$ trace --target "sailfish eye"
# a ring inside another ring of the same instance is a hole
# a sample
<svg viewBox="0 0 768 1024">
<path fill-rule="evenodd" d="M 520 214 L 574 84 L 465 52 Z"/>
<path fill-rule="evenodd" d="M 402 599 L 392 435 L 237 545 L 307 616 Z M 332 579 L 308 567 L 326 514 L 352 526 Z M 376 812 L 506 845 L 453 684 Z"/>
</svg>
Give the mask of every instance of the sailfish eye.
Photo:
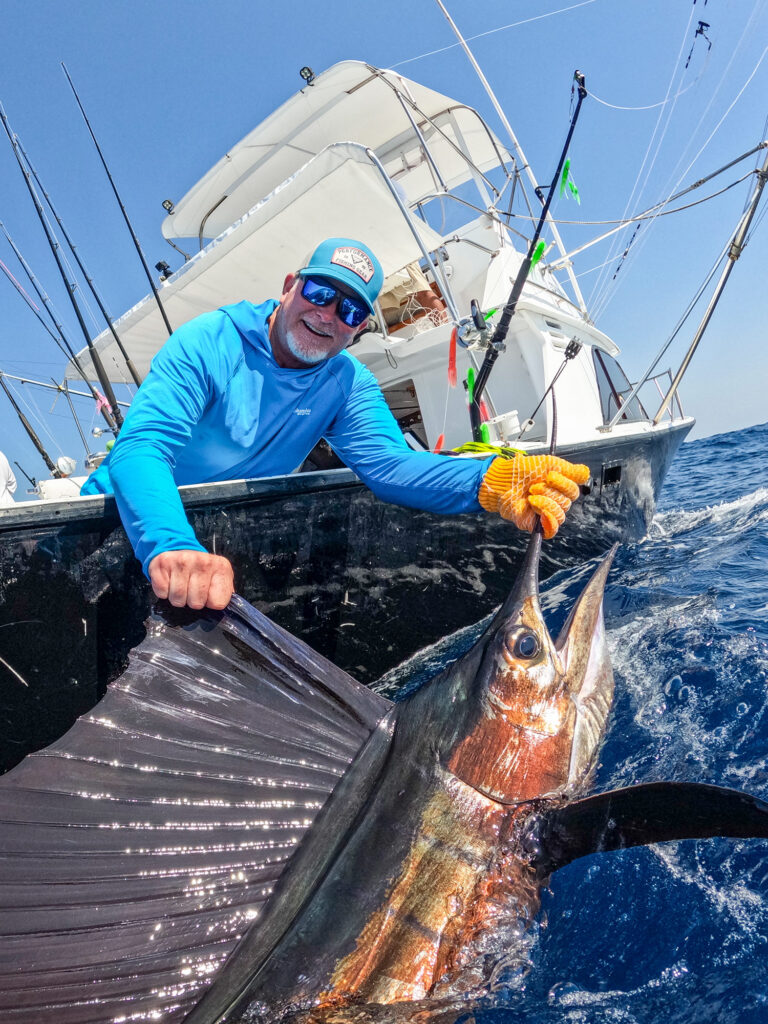
<svg viewBox="0 0 768 1024">
<path fill-rule="evenodd" d="M 517 639 L 515 643 L 513 653 L 517 658 L 530 659 L 536 656 L 539 651 L 540 647 L 538 639 L 535 633 L 531 632 L 523 632 Z"/>
</svg>

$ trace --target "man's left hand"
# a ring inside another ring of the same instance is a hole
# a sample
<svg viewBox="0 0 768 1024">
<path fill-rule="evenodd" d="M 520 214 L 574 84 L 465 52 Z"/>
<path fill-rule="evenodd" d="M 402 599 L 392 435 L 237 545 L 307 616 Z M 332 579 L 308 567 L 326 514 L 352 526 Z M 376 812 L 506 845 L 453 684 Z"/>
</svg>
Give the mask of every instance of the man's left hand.
<svg viewBox="0 0 768 1024">
<path fill-rule="evenodd" d="M 586 465 L 572 463 L 554 456 L 532 456 L 518 455 L 511 459 L 501 457 L 494 459 L 485 474 L 478 493 L 478 502 L 488 511 L 497 512 L 504 518 L 514 522 L 517 527 L 528 532 L 533 530 L 537 517 L 541 518 L 545 538 L 549 539 L 555 535 L 572 503 L 580 494 L 579 486 L 589 480 L 590 472 Z"/>
</svg>

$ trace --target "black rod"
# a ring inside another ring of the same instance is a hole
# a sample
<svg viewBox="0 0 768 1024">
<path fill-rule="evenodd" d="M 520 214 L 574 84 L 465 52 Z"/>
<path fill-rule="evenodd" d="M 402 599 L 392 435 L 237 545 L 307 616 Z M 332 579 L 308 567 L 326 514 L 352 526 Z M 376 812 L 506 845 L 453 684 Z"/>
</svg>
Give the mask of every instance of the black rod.
<svg viewBox="0 0 768 1024">
<path fill-rule="evenodd" d="M 76 262 L 88 285 L 102 315 L 115 341 L 133 380 L 137 387 L 141 385 L 142 381 L 133 363 L 116 331 L 113 321 L 107 311 L 92 278 L 84 265 L 74 244 L 47 191 L 43 185 L 29 157 L 20 141 L 16 135 L 16 140 L 22 155 L 32 175 L 48 205 Z"/>
<path fill-rule="evenodd" d="M 0 260 L 0 265 L 26 303 L 62 351 L 73 363 L 92 396 L 99 406 L 102 415 L 110 430 L 115 431 L 115 423 L 109 411 L 101 402 L 101 397 L 89 379 L 53 310 L 49 297 L 40 286 L 34 274 L 2 222 L 0 222 L 0 227 L 26 274 L 34 290 L 50 317 L 58 333 L 58 337 L 48 326 L 39 311 L 26 293 Z"/>
<path fill-rule="evenodd" d="M 169 335 L 173 333 L 171 326 L 163 306 L 153 278 L 136 235 L 119 194 L 100 146 L 97 140 L 66 66 L 62 63 L 62 67 L 74 95 L 82 116 L 101 160 L 103 166 L 140 259 Z"/>
<path fill-rule="evenodd" d="M 61 473 L 51 459 L 38 436 L 14 399 L 4 380 L 2 371 L 0 371 L 0 385 L 8 398 L 27 434 L 41 456 L 50 472 L 54 478 L 60 477 Z"/>
<path fill-rule="evenodd" d="M 24 469 L 17 460 L 14 460 L 14 463 L 20 471 L 28 481 L 33 488 L 36 486 L 36 482 L 35 478 L 30 476 Z"/>
<path fill-rule="evenodd" d="M 97 378 L 112 409 L 111 415 L 114 419 L 110 426 L 117 432 L 123 421 L 122 414 L 117 406 L 117 401 L 99 355 L 93 343 L 74 294 L 74 288 L 69 280 L 60 255 L 59 247 L 50 230 L 42 205 L 32 184 L 30 174 L 22 162 L 15 136 L 11 131 L 5 112 L 0 104 L 0 119 L 11 144 L 13 152 L 31 197 L 47 240 L 87 345 Z"/>
<path fill-rule="evenodd" d="M 511 321 L 528 275 L 544 224 L 559 181 L 583 101 L 587 94 L 584 75 L 576 69 L 574 77 L 578 90 L 578 100 L 571 121 L 565 143 L 538 222 L 526 256 L 522 261 L 508 299 L 490 342 L 476 379 L 470 411 L 471 426 L 474 440 L 481 441 L 481 422 L 480 401 L 489 376 L 507 335 Z"/>
</svg>

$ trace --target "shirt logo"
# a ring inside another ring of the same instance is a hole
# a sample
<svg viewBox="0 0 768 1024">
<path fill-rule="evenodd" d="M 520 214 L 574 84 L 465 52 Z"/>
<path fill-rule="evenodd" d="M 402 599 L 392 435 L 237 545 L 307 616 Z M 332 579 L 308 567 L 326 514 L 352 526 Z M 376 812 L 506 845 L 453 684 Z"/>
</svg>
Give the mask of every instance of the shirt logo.
<svg viewBox="0 0 768 1024">
<path fill-rule="evenodd" d="M 367 284 L 374 275 L 374 267 L 372 262 L 365 252 L 358 248 L 349 246 L 336 248 L 329 262 L 348 269 L 358 276 Z"/>
<path fill-rule="evenodd" d="M 299 409 L 301 408 L 295 408 L 295 414 L 302 416 L 311 415 L 311 409 L 309 408 Z"/>
</svg>

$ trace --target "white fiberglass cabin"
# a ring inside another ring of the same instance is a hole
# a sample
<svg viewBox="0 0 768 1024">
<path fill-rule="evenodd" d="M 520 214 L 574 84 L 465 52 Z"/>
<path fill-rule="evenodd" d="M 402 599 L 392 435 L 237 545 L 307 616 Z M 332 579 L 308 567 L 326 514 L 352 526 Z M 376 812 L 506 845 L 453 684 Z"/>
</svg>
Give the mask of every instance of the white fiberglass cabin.
<svg viewBox="0 0 768 1024">
<path fill-rule="evenodd" d="M 411 445 L 433 448 L 442 434 L 447 449 L 472 439 L 464 380 L 481 365 L 490 332 L 506 301 L 528 244 L 518 225 L 531 234 L 541 201 L 526 197 L 523 173 L 530 173 L 517 145 L 513 156 L 474 109 L 391 72 L 348 60 L 319 75 L 232 148 L 168 213 L 162 232 L 180 250 L 199 249 L 160 285 L 160 298 L 174 327 L 223 304 L 279 296 L 285 273 L 297 269 L 306 255 L 325 236 L 348 236 L 366 241 L 379 256 L 386 278 L 375 327 L 354 344 L 354 354 L 373 370 Z M 553 402 L 541 400 L 573 339 L 583 346 L 566 367 L 556 386 L 557 445 L 569 449 L 602 440 L 611 419 L 614 439 L 691 427 L 679 410 L 654 427 L 636 399 L 624 405 L 630 386 L 616 363 L 617 346 L 591 324 L 568 259 L 556 270 L 557 256 L 564 255 L 553 224 L 547 226 L 548 248 L 528 277 L 507 337 L 506 348 L 496 363 L 484 394 L 490 443 L 520 444 L 531 450 L 549 443 L 552 431 Z M 142 376 L 167 335 L 155 301 L 150 295 L 122 317 L 115 326 Z M 96 341 L 108 373 L 114 381 L 126 380 L 125 366 L 110 334 Z M 457 387 L 448 386 L 450 337 L 457 327 Z M 474 323 L 469 314 L 473 299 L 477 308 Z M 570 298 L 557 274 L 569 282 Z M 79 357 L 88 366 L 86 350 Z"/>
</svg>

